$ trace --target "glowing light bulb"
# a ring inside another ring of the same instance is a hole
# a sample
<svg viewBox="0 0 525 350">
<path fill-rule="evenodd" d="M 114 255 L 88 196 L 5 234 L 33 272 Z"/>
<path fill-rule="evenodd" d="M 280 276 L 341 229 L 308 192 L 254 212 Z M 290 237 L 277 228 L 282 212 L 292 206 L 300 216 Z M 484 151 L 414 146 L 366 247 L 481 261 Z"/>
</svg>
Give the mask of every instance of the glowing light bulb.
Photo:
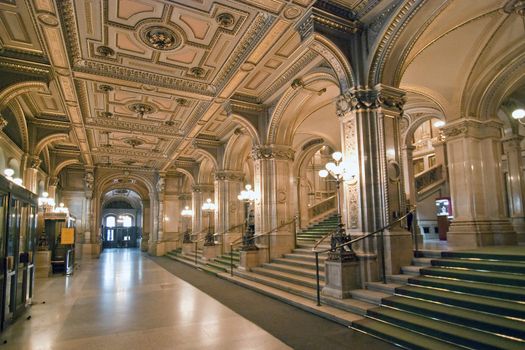
<svg viewBox="0 0 525 350">
<path fill-rule="evenodd" d="M 521 119 L 525 117 L 525 109 L 517 109 L 512 112 L 512 117 L 515 119 Z"/>
<path fill-rule="evenodd" d="M 343 155 L 341 152 L 337 151 L 332 154 L 332 158 L 336 161 L 338 161 L 342 159 Z"/>
</svg>

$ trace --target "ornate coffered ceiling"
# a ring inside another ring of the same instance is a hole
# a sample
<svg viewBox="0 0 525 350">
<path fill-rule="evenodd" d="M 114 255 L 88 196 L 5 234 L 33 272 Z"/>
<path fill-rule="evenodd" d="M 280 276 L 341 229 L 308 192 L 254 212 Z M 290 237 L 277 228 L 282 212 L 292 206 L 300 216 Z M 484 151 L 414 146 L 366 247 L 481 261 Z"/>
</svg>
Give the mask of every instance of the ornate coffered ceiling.
<svg viewBox="0 0 525 350">
<path fill-rule="evenodd" d="M 106 166 L 167 171 L 180 163 L 199 159 L 195 139 L 217 143 L 237 127 L 228 116 L 231 105 L 240 106 L 250 113 L 259 114 L 288 86 L 291 79 L 323 63 L 323 59 L 301 42 L 296 26 L 315 0 L 77 0 L 0 0 L 0 69 L 13 68 L 20 71 L 49 76 L 48 91 L 26 93 L 18 99 L 25 115 L 36 120 L 69 122 L 71 137 L 62 148 L 70 147 L 71 142 L 77 147 L 85 166 Z M 336 1 L 358 13 L 375 6 L 378 1 L 360 0 Z M 52 148 L 58 152 L 61 146 Z"/>
</svg>

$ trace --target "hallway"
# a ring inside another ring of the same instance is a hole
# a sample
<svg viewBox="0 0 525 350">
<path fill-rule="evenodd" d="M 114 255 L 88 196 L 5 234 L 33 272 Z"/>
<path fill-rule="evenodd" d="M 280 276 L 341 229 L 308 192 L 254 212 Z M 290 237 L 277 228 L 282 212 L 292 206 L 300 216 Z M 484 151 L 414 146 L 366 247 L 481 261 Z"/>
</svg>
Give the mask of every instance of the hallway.
<svg viewBox="0 0 525 350">
<path fill-rule="evenodd" d="M 289 347 L 265 331 L 186 282 L 173 275 L 134 249 L 118 250 L 105 250 L 99 260 L 81 261 L 73 277 L 58 277 L 36 280 L 36 289 L 29 320 L 22 318 L 2 335 L 1 341 L 8 340 L 1 349 L 128 349 L 191 349 L 212 347 L 218 349 L 285 349 Z"/>
</svg>

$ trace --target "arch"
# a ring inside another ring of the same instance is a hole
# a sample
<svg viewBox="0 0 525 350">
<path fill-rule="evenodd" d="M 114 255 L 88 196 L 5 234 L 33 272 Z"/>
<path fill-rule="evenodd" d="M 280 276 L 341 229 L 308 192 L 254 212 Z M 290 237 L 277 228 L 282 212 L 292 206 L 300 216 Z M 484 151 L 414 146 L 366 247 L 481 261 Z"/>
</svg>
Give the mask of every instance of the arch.
<svg viewBox="0 0 525 350">
<path fill-rule="evenodd" d="M 9 86 L 0 93 L 0 111 L 12 100 L 18 96 L 28 92 L 48 92 L 48 86 L 46 83 L 39 81 L 27 81 L 13 84 Z"/>
<path fill-rule="evenodd" d="M 29 135 L 26 118 L 25 119 L 24 113 L 20 105 L 17 100 L 12 100 L 7 104 L 7 108 L 11 110 L 16 120 L 20 133 L 22 141 L 22 150 L 27 153 L 29 149 Z"/>
<path fill-rule="evenodd" d="M 314 51 L 315 51 L 328 61 L 333 70 L 337 76 L 338 84 L 342 92 L 356 85 L 356 80 L 354 77 L 354 73 L 351 65 L 338 47 L 330 40 L 324 36 L 318 33 L 313 33 L 313 39 L 309 46 Z"/>
<path fill-rule="evenodd" d="M 217 159 L 208 151 L 204 149 L 200 148 L 195 148 L 194 151 L 195 154 L 198 155 L 202 156 L 204 159 L 210 161 L 213 165 L 213 166 L 216 170 L 218 167 Z"/>
<path fill-rule="evenodd" d="M 294 163 L 294 177 L 299 177 L 306 164 L 311 158 L 314 154 L 324 146 L 327 146 L 333 149 L 335 149 L 334 145 L 330 144 L 328 141 L 321 138 L 315 138 L 313 136 L 305 140 L 301 144 L 298 148 L 301 151 L 296 155 L 296 159 Z M 317 139 L 322 140 L 322 142 L 316 143 L 311 143 Z"/>
<path fill-rule="evenodd" d="M 204 158 L 200 164 L 198 175 L 197 183 L 200 184 L 213 184 L 214 182 L 214 177 L 213 175 L 217 168 L 216 163 L 212 161 L 213 157 L 212 159 L 208 158 Z"/>
<path fill-rule="evenodd" d="M 245 134 L 239 133 L 234 133 L 230 138 L 228 142 L 225 147 L 222 169 L 232 170 L 237 171 L 242 171 L 245 161 L 247 157 L 251 150 L 255 145 L 252 138 Z"/>
<path fill-rule="evenodd" d="M 235 114 L 234 113 L 231 117 L 233 121 L 241 126 L 245 129 L 252 139 L 252 144 L 255 145 L 260 145 L 260 139 L 259 134 L 255 127 L 247 119 L 242 116 Z"/>
<path fill-rule="evenodd" d="M 288 111 L 288 108 L 293 105 L 299 108 L 304 108 L 308 105 L 306 101 L 310 99 L 312 93 L 309 91 L 304 92 L 302 88 L 295 89 L 290 86 L 285 92 L 277 104 L 270 119 L 266 140 L 266 144 L 274 144 L 291 145 L 294 130 L 296 125 L 298 125 L 312 113 L 303 115 L 299 119 L 297 114 Z M 318 69 L 306 76 L 302 79 L 305 85 L 319 84 L 328 90 L 326 92 L 315 101 L 322 101 L 310 107 L 318 109 L 323 107 L 333 102 L 333 97 L 329 95 L 338 95 L 340 92 L 338 81 L 325 69 Z M 327 89 L 334 86 L 337 86 L 337 91 Z"/>
<path fill-rule="evenodd" d="M 66 167 L 73 164 L 80 164 L 81 162 L 77 159 L 70 159 L 63 161 L 56 166 L 52 173 L 52 177 L 58 177 L 59 173 Z"/>
<path fill-rule="evenodd" d="M 39 155 L 40 153 L 44 148 L 44 147 L 53 142 L 66 139 L 69 138 L 69 134 L 65 133 L 59 133 L 55 134 L 49 135 L 40 140 L 35 147 L 34 155 Z"/>
<path fill-rule="evenodd" d="M 175 170 L 185 175 L 190 181 L 190 186 L 194 184 L 196 182 L 194 177 L 192 173 L 189 171 L 183 168 L 176 168 Z"/>
</svg>

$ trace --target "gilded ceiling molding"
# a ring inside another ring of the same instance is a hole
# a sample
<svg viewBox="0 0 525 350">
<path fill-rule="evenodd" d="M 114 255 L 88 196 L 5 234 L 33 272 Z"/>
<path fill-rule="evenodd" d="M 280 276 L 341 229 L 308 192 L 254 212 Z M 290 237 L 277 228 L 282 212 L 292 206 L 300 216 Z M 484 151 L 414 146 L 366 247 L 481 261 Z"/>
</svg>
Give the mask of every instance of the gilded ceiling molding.
<svg viewBox="0 0 525 350">
<path fill-rule="evenodd" d="M 327 38 L 321 35 L 316 33 L 313 40 L 310 45 L 310 48 L 326 59 L 338 77 L 340 90 L 343 91 L 356 84 L 351 66 L 344 54 Z"/>
<path fill-rule="evenodd" d="M 65 133 L 59 133 L 55 134 L 52 134 L 45 137 L 39 141 L 36 145 L 34 149 L 34 153 L 35 155 L 39 155 L 42 150 L 48 145 L 53 142 L 67 139 L 69 138 L 69 134 Z"/>
<path fill-rule="evenodd" d="M 481 121 L 477 119 L 468 119 L 460 119 L 446 125 L 442 129 L 448 143 L 449 142 L 459 138 L 463 138 L 467 137 L 479 139 L 492 138 L 496 140 L 501 140 L 501 131 L 503 124 L 501 121 L 492 119 L 492 120 Z"/>
<path fill-rule="evenodd" d="M 11 60 L 3 56 L 0 62 L 0 69 L 6 71 L 14 71 L 31 74 L 32 75 L 42 76 L 44 78 L 49 79 L 51 74 L 51 68 L 47 66 L 43 65 L 38 65 L 33 63 L 25 62 L 21 62 L 17 60 Z"/>
<path fill-rule="evenodd" d="M 99 175 L 98 171 L 96 174 L 95 189 L 96 196 L 95 197 L 96 202 L 101 202 L 102 196 L 110 190 L 117 188 L 124 188 L 130 188 L 134 190 L 144 199 L 148 198 L 152 201 L 154 201 L 155 197 L 154 172 L 152 171 L 142 174 L 133 169 L 133 172 L 129 171 L 123 174 L 121 171 L 113 172 L 103 175 Z M 113 180 L 134 180 L 134 183 L 127 182 L 129 183 L 121 184 L 120 182 L 116 182 Z"/>
<path fill-rule="evenodd" d="M 251 156 L 254 161 L 261 160 L 280 160 L 293 161 L 294 159 L 295 151 L 291 147 L 284 145 L 278 145 L 272 144 L 274 145 L 263 145 L 255 146 L 252 150 Z"/>
<path fill-rule="evenodd" d="M 244 181 L 245 176 L 243 172 L 242 171 L 226 170 L 223 170 L 215 172 L 215 180 L 222 181 L 240 182 Z"/>
<path fill-rule="evenodd" d="M 237 70 L 244 62 L 248 56 L 258 44 L 267 32 L 276 19 L 276 17 L 267 14 L 259 13 L 252 23 L 244 36 L 242 41 L 238 43 L 237 47 L 230 56 L 231 58 L 224 64 L 222 69 L 213 81 L 212 84 L 217 87 L 217 91 L 221 91 L 231 79 Z"/>
<path fill-rule="evenodd" d="M 145 159 L 154 160 L 161 160 L 166 161 L 166 157 L 162 155 L 158 155 L 154 153 L 147 149 L 143 150 L 139 150 L 134 148 L 130 149 L 130 148 L 105 147 L 104 147 L 99 147 L 97 150 L 92 152 L 95 155 L 105 155 L 103 156 L 112 155 L 120 155 L 118 156 L 124 155 L 137 158 L 138 157 Z"/>
<path fill-rule="evenodd" d="M 13 84 L 4 89 L 0 94 L 0 111 L 6 106 L 9 101 L 15 98 L 20 95 L 30 92 L 48 92 L 48 86 L 46 83 L 38 81 L 27 81 Z"/>
</svg>

